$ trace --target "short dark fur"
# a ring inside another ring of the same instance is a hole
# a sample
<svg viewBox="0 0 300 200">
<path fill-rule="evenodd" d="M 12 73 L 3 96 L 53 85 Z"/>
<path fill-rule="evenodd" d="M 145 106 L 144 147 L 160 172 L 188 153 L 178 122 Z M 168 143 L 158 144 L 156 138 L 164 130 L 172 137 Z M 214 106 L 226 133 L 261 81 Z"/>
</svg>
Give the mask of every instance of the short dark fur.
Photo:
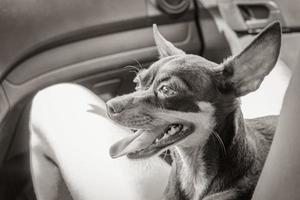
<svg viewBox="0 0 300 200">
<path fill-rule="evenodd" d="M 158 45 L 161 52 L 162 59 L 155 63 L 148 69 L 140 72 L 137 77 L 138 88 L 136 92 L 116 98 L 108 102 L 109 106 L 122 115 L 121 110 L 131 110 L 136 109 L 137 113 L 147 108 L 159 108 L 184 112 L 201 113 L 201 109 L 196 102 L 207 102 L 214 107 L 214 115 L 215 125 L 212 131 L 220 137 L 224 144 L 224 149 L 215 136 L 211 135 L 204 144 L 188 147 L 181 147 L 180 153 L 176 150 L 172 151 L 173 160 L 172 169 L 168 185 L 165 192 L 165 199 L 176 200 L 202 199 L 207 200 L 246 200 L 251 198 L 269 150 L 276 127 L 277 121 L 277 116 L 270 116 L 247 120 L 244 119 L 240 108 L 239 97 L 257 89 L 263 79 L 272 69 L 278 57 L 280 44 L 280 25 L 276 23 L 267 28 L 255 39 L 253 43 L 240 54 L 233 58 L 228 60 L 221 66 L 195 55 L 186 55 L 159 36 L 156 42 L 167 45 L 166 49 Z M 167 82 L 181 95 L 164 98 L 158 98 L 157 89 L 161 82 L 175 77 L 176 81 Z M 195 193 L 195 181 L 188 179 L 183 180 L 179 177 L 184 170 L 188 170 L 195 178 L 206 179 L 200 194 Z M 255 61 L 250 62 L 253 54 L 260 50 L 267 55 L 259 55 Z M 259 70 L 266 70 L 252 76 L 256 79 L 252 84 L 251 75 L 255 70 Z M 254 70 L 251 68 L 254 62 L 258 62 Z M 265 62 L 259 56 L 265 57 L 270 60 Z M 203 175 L 198 178 L 200 168 Z M 119 118 L 113 119 L 120 122 Z M 189 164 L 183 166 L 184 162 Z M 270 48 L 265 51 L 265 47 Z"/>
<path fill-rule="evenodd" d="M 255 187 L 266 158 L 276 127 L 277 121 L 277 116 L 270 116 L 248 120 L 244 120 L 238 107 L 235 111 L 227 116 L 227 119 L 222 126 L 228 126 L 224 129 L 226 133 L 223 132 L 223 139 L 226 149 L 226 156 L 223 152 L 215 138 L 211 136 L 210 137 L 203 149 L 186 149 L 186 156 L 197 154 L 197 151 L 204 151 L 204 156 L 201 165 L 205 166 L 205 171 L 206 177 L 210 182 L 204 193 L 197 199 L 212 199 L 216 200 L 220 199 L 243 199 L 241 200 L 251 199 Z M 188 196 L 182 188 L 178 178 L 182 167 L 182 161 L 177 151 L 173 151 L 173 168 L 170 177 L 169 185 L 165 193 L 166 199 L 183 200 L 189 200 Z M 233 120 L 239 120 L 239 130 L 237 134 L 235 131 L 235 127 L 231 127 L 234 123 Z M 226 198 L 222 192 L 223 191 L 230 191 L 231 195 L 230 198 Z M 255 143 L 249 143 L 247 139 L 245 139 L 246 135 L 255 141 Z M 198 165 L 191 165 L 191 168 L 194 166 L 201 167 Z M 197 169 L 190 169 L 196 171 Z"/>
</svg>

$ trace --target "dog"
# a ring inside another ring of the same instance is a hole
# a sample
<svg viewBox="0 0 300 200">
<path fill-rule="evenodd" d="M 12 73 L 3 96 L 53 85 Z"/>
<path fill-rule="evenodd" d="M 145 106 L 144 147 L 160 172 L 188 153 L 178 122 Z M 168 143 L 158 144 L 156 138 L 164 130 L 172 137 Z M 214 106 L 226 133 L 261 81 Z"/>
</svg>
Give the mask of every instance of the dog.
<svg viewBox="0 0 300 200">
<path fill-rule="evenodd" d="M 237 55 L 228 58 L 221 64 L 217 64 L 197 55 L 188 54 L 177 48 L 160 34 L 156 25 L 153 25 L 154 38 L 160 57 L 158 61 L 153 63 L 148 69 L 140 70 L 134 80 L 136 84 L 136 91 L 122 96 L 115 97 L 107 102 L 107 113 L 111 119 L 121 125 L 137 130 L 135 133 L 111 146 L 110 155 L 114 158 L 126 155 L 130 159 L 141 159 L 150 157 L 161 153 L 167 149 L 171 151 L 173 161 L 169 182 L 164 194 L 164 200 L 222 200 L 251 199 L 271 144 L 276 127 L 278 115 L 245 120 L 241 111 L 239 98 L 258 89 L 265 76 L 272 70 L 276 63 L 280 51 L 281 39 L 281 27 L 279 22 L 274 22 L 257 35 L 250 45 Z"/>
</svg>

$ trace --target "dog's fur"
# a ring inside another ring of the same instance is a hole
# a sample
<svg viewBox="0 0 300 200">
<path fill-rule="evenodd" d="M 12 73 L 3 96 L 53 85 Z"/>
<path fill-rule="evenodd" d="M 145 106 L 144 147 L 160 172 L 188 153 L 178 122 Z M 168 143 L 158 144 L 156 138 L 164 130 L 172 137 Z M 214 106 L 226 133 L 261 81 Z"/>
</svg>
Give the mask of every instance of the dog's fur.
<svg viewBox="0 0 300 200">
<path fill-rule="evenodd" d="M 269 149 L 277 123 L 277 116 L 270 116 L 248 120 L 244 120 L 240 107 L 239 97 L 247 94 L 257 89 L 266 75 L 271 71 L 275 64 L 280 50 L 281 30 L 279 23 L 274 23 L 261 32 L 249 46 L 239 54 L 229 58 L 221 64 L 211 62 L 199 56 L 186 54 L 166 40 L 162 36 L 154 25 L 154 33 L 155 39 L 161 59 L 153 64 L 150 68 L 139 72 L 136 78 L 137 86 L 137 91 L 130 94 L 114 98 L 107 103 L 110 117 L 117 122 L 128 127 L 137 129 L 152 130 L 158 127 L 162 127 L 173 122 L 187 122 L 194 125 L 193 133 L 177 143 L 168 147 L 172 152 L 173 157 L 172 170 L 164 199 L 183 200 L 194 199 L 219 200 L 251 199 L 253 193 Z M 172 89 L 170 94 L 162 94 L 160 88 L 165 85 Z"/>
</svg>

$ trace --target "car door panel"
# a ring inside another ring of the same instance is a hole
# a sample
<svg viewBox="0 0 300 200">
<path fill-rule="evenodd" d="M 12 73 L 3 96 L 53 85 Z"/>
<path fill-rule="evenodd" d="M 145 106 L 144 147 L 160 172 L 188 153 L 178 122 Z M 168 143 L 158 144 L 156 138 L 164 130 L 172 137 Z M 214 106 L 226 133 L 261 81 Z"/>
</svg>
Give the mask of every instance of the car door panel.
<svg viewBox="0 0 300 200">
<path fill-rule="evenodd" d="M 51 48 L 83 39 L 129 30 L 141 28 L 149 26 L 154 22 L 164 24 L 185 21 L 193 19 L 193 11 L 192 9 L 184 13 L 179 17 L 171 18 L 159 11 L 151 1 L 129 0 L 124 1 L 116 0 L 88 0 L 84 1 L 78 0 L 63 0 L 42 1 L 0 0 L 1 11 L 0 14 L 1 32 L 0 43 L 1 41 L 0 52 L 0 80 L 16 66 L 31 56 Z"/>
</svg>

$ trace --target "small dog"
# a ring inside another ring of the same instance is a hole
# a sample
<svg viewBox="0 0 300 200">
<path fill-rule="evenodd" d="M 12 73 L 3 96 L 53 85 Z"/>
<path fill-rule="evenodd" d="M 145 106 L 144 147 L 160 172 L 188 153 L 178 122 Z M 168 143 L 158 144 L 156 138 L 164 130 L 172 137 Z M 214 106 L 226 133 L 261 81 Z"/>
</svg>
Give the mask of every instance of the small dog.
<svg viewBox="0 0 300 200">
<path fill-rule="evenodd" d="M 270 116 L 248 120 L 244 120 L 240 107 L 239 97 L 256 90 L 260 85 L 264 78 L 273 68 L 279 55 L 281 40 L 281 28 L 279 23 L 275 22 L 263 30 L 253 41 L 250 45 L 237 55 L 229 58 L 221 64 L 214 63 L 199 56 L 186 54 L 168 41 L 159 33 L 155 24 L 153 28 L 155 41 L 161 58 L 148 68 L 140 71 L 135 78 L 136 86 L 136 92 L 114 98 L 107 102 L 108 115 L 111 119 L 124 126 L 137 130 L 137 132 L 113 145 L 110 150 L 110 154 L 114 158 L 125 155 L 132 159 L 146 158 L 162 152 L 167 149 L 171 150 L 173 158 L 172 168 L 168 185 L 165 191 L 164 199 L 173 200 L 203 199 L 208 200 L 221 200 L 251 199 L 254 190 L 270 147 L 277 122 L 277 116 Z"/>
</svg>

